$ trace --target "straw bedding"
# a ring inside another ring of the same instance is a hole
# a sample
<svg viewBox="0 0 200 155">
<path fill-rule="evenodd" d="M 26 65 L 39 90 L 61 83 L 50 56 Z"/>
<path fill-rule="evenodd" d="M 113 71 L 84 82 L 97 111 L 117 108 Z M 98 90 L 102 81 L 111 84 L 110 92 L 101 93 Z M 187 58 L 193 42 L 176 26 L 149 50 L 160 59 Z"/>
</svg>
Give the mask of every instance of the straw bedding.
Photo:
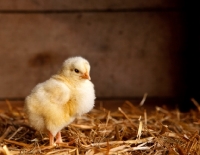
<svg viewBox="0 0 200 155">
<path fill-rule="evenodd" d="M 48 146 L 48 136 L 44 133 L 40 133 L 31 128 L 28 123 L 22 107 L 12 107 L 9 101 L 6 101 L 7 105 L 7 110 L 0 110 L 0 155 L 31 154 L 45 154 L 49 155 L 53 154 L 60 155 L 65 155 L 69 154 L 78 155 L 82 154 L 91 155 L 106 155 L 110 154 L 117 155 L 129 155 L 127 154 L 143 155 L 200 155 L 200 105 L 193 99 L 194 104 L 197 106 L 197 110 L 192 110 L 187 113 L 181 113 L 178 109 L 174 110 L 168 110 L 167 108 L 159 107 L 155 107 L 155 109 L 150 111 L 144 109 L 143 106 L 136 106 L 127 101 L 116 111 L 110 111 L 102 106 L 94 109 L 89 113 L 77 119 L 70 125 L 62 130 L 62 134 L 64 143 L 53 146 Z"/>
</svg>

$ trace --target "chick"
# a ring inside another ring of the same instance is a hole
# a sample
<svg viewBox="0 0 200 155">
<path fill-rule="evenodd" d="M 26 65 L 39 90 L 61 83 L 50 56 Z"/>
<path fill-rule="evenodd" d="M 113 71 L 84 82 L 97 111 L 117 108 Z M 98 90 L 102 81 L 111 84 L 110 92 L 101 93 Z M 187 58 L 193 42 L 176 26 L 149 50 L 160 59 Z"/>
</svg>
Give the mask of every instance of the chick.
<svg viewBox="0 0 200 155">
<path fill-rule="evenodd" d="M 85 59 L 81 57 L 73 57 L 65 60 L 62 67 L 57 74 L 52 76 L 51 78 L 46 81 L 35 86 L 32 91 L 30 95 L 26 97 L 25 102 L 25 107 L 24 105 L 25 113 L 27 114 L 30 125 L 40 132 L 49 132 L 49 144 L 54 146 L 54 136 L 56 139 L 55 143 L 62 143 L 61 130 L 63 128 L 72 122 L 76 117 L 88 112 L 92 109 L 94 105 L 95 95 L 94 86 L 90 79 L 90 66 L 89 62 Z"/>
</svg>

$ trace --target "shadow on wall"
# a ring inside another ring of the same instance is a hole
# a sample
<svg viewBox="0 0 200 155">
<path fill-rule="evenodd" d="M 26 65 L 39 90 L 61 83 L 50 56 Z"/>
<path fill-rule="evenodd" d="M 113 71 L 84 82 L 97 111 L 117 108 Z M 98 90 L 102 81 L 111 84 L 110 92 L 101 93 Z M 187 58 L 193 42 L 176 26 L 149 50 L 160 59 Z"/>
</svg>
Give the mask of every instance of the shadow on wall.
<svg viewBox="0 0 200 155">
<path fill-rule="evenodd" d="M 183 18 L 185 25 L 185 43 L 183 55 L 183 70 L 185 79 L 186 89 L 184 97 L 184 104 L 180 105 L 180 109 L 184 111 L 194 107 L 194 105 L 191 101 L 191 98 L 195 98 L 200 104 L 200 73 L 199 75 L 200 67 L 200 59 L 199 55 L 200 49 L 200 20 L 199 16 L 200 12 L 199 9 L 199 5 L 195 2 L 187 1 L 185 0 L 183 4 Z"/>
</svg>

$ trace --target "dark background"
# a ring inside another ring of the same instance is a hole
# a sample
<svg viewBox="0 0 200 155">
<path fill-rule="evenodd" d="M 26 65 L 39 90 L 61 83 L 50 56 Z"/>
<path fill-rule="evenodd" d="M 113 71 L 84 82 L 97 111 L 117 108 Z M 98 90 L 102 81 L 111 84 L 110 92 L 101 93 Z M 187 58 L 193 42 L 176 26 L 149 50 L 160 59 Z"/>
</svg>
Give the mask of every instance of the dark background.
<svg viewBox="0 0 200 155">
<path fill-rule="evenodd" d="M 200 100 L 200 79 L 199 70 L 200 62 L 199 58 L 200 42 L 200 13 L 197 2 L 182 1 L 176 0 L 154 0 L 150 1 L 142 0 L 123 0 L 100 1 L 64 0 L 53 1 L 49 0 L 38 0 L 18 1 L 12 0 L 4 1 L 0 0 L 0 100 L 23 100 L 37 83 L 44 81 L 57 72 L 63 61 L 70 56 L 80 55 L 88 59 L 92 67 L 91 73 L 92 81 L 95 85 L 97 99 L 102 100 L 136 100 L 141 99 L 144 93 L 148 93 L 147 104 L 163 103 L 177 107 L 184 111 L 194 107 L 193 103 L 189 100 L 193 97 L 198 101 Z"/>
</svg>

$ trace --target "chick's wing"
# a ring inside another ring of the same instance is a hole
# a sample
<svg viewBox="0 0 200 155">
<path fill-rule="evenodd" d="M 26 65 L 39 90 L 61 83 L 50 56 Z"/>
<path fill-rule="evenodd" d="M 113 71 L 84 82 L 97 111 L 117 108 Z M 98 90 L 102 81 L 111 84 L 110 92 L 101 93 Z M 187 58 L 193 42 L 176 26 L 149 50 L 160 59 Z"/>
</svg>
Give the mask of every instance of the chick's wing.
<svg viewBox="0 0 200 155">
<path fill-rule="evenodd" d="M 37 85 L 33 91 L 33 92 L 36 96 L 37 100 L 41 103 L 48 104 L 46 103 L 59 105 L 66 104 L 70 97 L 70 91 L 66 84 L 65 84 L 61 81 L 59 81 L 54 79 L 50 79 L 45 82 Z"/>
</svg>

